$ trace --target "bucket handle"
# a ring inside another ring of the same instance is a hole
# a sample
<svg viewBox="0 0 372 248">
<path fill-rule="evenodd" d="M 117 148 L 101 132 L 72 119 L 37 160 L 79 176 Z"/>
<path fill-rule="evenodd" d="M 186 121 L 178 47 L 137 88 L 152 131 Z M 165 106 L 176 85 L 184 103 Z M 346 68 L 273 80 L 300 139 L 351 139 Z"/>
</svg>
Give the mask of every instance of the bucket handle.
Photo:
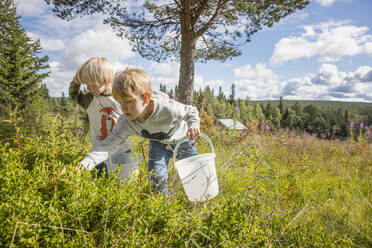
<svg viewBox="0 0 372 248">
<path fill-rule="evenodd" d="M 179 141 L 176 145 L 173 151 L 173 162 L 175 165 L 177 152 L 178 150 L 180 145 L 187 140 L 189 139 L 186 137 L 185 137 Z M 216 153 L 215 152 L 212 140 L 206 135 L 202 133 L 200 133 L 199 137 L 203 137 L 208 143 L 211 148 L 212 152 L 212 153 Z"/>
</svg>

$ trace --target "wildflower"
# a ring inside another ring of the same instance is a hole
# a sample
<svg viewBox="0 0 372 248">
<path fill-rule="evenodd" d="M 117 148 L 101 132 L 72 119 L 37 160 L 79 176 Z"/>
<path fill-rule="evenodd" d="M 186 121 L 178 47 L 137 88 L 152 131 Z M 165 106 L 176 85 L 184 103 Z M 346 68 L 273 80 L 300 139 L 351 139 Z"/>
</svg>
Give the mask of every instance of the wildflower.
<svg viewBox="0 0 372 248">
<path fill-rule="evenodd" d="M 240 113 L 240 109 L 238 105 L 237 105 L 235 109 L 236 112 L 239 113 Z"/>
<path fill-rule="evenodd" d="M 268 125 L 266 125 L 266 130 L 269 131 L 270 131 L 270 126 Z"/>
<path fill-rule="evenodd" d="M 176 100 L 176 94 L 174 92 L 172 96 L 173 100 Z"/>
<path fill-rule="evenodd" d="M 233 119 L 236 120 L 236 116 L 234 114 Z"/>
<path fill-rule="evenodd" d="M 260 127 L 261 130 L 265 129 L 264 128 L 264 124 L 261 124 Z"/>
<path fill-rule="evenodd" d="M 365 126 L 365 129 L 368 130 L 368 126 Z"/>
<path fill-rule="evenodd" d="M 360 124 L 360 128 L 363 129 L 364 127 L 364 125 L 362 121 Z"/>
<path fill-rule="evenodd" d="M 366 135 L 369 136 L 370 136 L 371 132 L 372 131 L 368 130 L 367 131 Z"/>
<path fill-rule="evenodd" d="M 350 123 L 350 129 L 353 129 L 354 127 L 354 122 L 352 120 Z"/>
</svg>

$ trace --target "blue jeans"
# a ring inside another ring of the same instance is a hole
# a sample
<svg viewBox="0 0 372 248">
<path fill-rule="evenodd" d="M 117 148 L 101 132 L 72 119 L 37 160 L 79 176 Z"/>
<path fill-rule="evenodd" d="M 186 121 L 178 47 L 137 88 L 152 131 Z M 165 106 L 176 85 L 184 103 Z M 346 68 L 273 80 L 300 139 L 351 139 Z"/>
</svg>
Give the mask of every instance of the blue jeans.
<svg viewBox="0 0 372 248">
<path fill-rule="evenodd" d="M 159 142 L 150 140 L 149 158 L 148 169 L 151 173 L 150 178 L 154 185 L 155 190 L 159 191 L 165 195 L 169 195 L 169 192 L 167 188 L 168 166 L 169 161 L 173 156 L 173 150 L 167 149 L 167 145 Z M 177 154 L 177 159 L 182 159 L 190 157 L 198 154 L 198 153 L 195 147 L 195 143 L 191 141 L 184 141 L 179 147 Z M 175 144 L 170 145 L 174 150 Z"/>
<path fill-rule="evenodd" d="M 101 162 L 101 163 L 95 166 L 95 167 L 98 171 L 97 174 L 97 178 L 101 178 L 103 176 L 103 172 L 104 174 L 106 179 L 108 178 L 109 174 L 108 170 L 107 165 L 105 162 Z"/>
</svg>

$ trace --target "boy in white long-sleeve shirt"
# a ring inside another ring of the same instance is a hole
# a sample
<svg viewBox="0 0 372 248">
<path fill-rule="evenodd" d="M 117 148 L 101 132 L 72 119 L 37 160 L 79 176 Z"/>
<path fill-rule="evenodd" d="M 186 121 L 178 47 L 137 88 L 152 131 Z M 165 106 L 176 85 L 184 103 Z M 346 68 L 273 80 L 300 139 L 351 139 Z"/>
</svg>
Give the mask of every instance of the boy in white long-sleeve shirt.
<svg viewBox="0 0 372 248">
<path fill-rule="evenodd" d="M 73 81 L 70 83 L 69 92 L 70 97 L 86 110 L 89 118 L 90 132 L 91 140 L 93 147 L 96 147 L 102 143 L 110 134 L 113 130 L 116 123 L 122 113 L 119 103 L 114 98 L 112 95 L 112 83 L 114 76 L 114 71 L 112 67 L 108 62 L 106 58 L 98 57 L 93 57 L 86 61 L 77 71 Z M 106 170 L 106 177 L 109 171 L 116 169 L 110 163 L 108 159 L 96 165 L 96 167 L 99 171 L 97 175 L 101 176 L 104 169 Z M 119 155 L 122 153 L 129 153 L 132 146 L 130 140 L 126 139 L 113 155 Z M 87 90 L 80 90 L 80 85 L 84 83 L 87 87 Z"/>
<path fill-rule="evenodd" d="M 88 153 L 80 163 L 84 168 L 89 170 L 101 162 L 107 159 L 111 152 L 122 145 L 130 135 L 138 135 L 150 140 L 149 158 L 148 169 L 151 173 L 151 179 L 153 182 L 156 190 L 168 196 L 167 181 L 169 160 L 173 155 L 173 150 L 177 142 L 186 136 L 190 139 L 182 143 L 177 153 L 177 159 L 186 158 L 198 154 L 193 141 L 200 133 L 200 121 L 196 107 L 182 104 L 170 99 L 166 94 L 152 90 L 150 78 L 143 70 L 134 68 L 129 68 L 124 71 L 116 75 L 113 84 L 113 97 L 120 103 L 123 114 L 119 119 L 117 124 L 111 135 L 98 146 Z"/>
</svg>

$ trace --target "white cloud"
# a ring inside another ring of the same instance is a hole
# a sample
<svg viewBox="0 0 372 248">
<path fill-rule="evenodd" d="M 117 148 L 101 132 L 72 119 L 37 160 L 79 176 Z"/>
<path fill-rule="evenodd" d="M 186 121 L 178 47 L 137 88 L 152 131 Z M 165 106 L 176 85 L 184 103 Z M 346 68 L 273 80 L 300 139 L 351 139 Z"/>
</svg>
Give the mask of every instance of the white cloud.
<svg viewBox="0 0 372 248">
<path fill-rule="evenodd" d="M 216 94 L 218 89 L 221 87 L 225 86 L 225 82 L 222 80 L 209 80 L 204 82 L 204 87 L 208 86 L 215 91 Z"/>
<path fill-rule="evenodd" d="M 275 80 L 277 76 L 275 74 L 272 70 L 267 68 L 265 64 L 257 64 L 255 68 L 253 67 L 249 64 L 247 64 L 247 65 L 233 70 L 235 76 L 239 78 L 244 78 L 248 79 L 257 78 L 264 82 L 269 82 Z"/>
<path fill-rule="evenodd" d="M 233 70 L 235 77 L 234 83 L 236 87 L 236 96 L 243 99 L 247 97 L 252 100 L 277 99 L 282 95 L 284 99 L 293 100 L 323 100 L 346 101 L 353 101 L 372 102 L 372 72 L 372 66 L 361 66 L 353 72 L 344 72 L 339 70 L 336 65 L 330 64 L 323 64 L 319 67 L 319 71 L 314 75 L 310 74 L 299 78 L 294 78 L 281 82 L 276 74 L 264 64 L 258 64 L 255 66 L 249 64 Z M 226 96 L 231 93 L 225 91 Z"/>
<path fill-rule="evenodd" d="M 130 46 L 128 40 L 123 40 L 116 36 L 109 26 L 98 25 L 92 29 L 90 29 L 74 37 L 66 43 L 66 49 L 63 50 L 61 54 L 61 63 L 66 69 L 70 70 L 77 69 L 78 66 L 91 57 L 106 57 L 111 63 L 115 63 L 116 61 L 130 58 L 135 55 Z"/>
<path fill-rule="evenodd" d="M 372 35 L 367 34 L 368 30 L 368 27 L 359 27 L 351 25 L 347 22 L 335 22 L 331 21 L 327 23 L 322 23 L 315 25 L 303 26 L 304 31 L 301 35 L 296 37 L 294 36 L 283 38 L 275 45 L 274 52 L 271 58 L 270 62 L 274 65 L 288 61 L 303 58 L 310 58 L 315 56 L 319 56 L 319 61 L 326 62 L 337 61 L 344 56 L 352 56 L 363 53 L 372 54 Z"/>
<path fill-rule="evenodd" d="M 36 16 L 42 14 L 48 7 L 44 0 L 17 0 L 15 1 L 17 8 L 17 13 L 22 16 Z"/>
<path fill-rule="evenodd" d="M 323 6 L 330 6 L 337 0 L 317 0 L 315 1 Z"/>
<path fill-rule="evenodd" d="M 159 89 L 161 84 L 165 85 L 168 90 L 175 87 L 178 83 L 179 73 L 179 63 L 175 62 L 168 62 L 160 63 L 154 62 L 150 64 L 150 69 L 149 73 L 151 77 L 153 89 Z"/>
<path fill-rule="evenodd" d="M 51 72 L 48 78 L 45 79 L 44 82 L 49 90 L 49 95 L 54 96 L 61 96 L 63 91 L 66 97 L 68 94 L 69 83 L 71 82 L 75 73 L 74 71 L 68 71 L 61 69 L 60 63 L 56 61 L 53 61 L 49 63 L 49 64 Z"/>
<path fill-rule="evenodd" d="M 128 67 L 132 67 L 132 65 L 126 64 L 121 63 L 121 62 L 117 60 L 112 62 L 111 63 L 111 64 L 115 72 L 115 73 L 120 72 L 124 70 Z M 141 68 L 138 66 L 136 66 L 136 68 Z"/>
<path fill-rule="evenodd" d="M 153 88 L 154 89 L 158 90 L 161 84 L 165 85 L 167 90 L 174 89 L 177 84 L 178 86 L 179 78 L 179 62 L 167 62 L 159 63 L 155 62 L 151 63 L 148 74 L 150 74 Z M 217 93 L 219 86 L 223 87 L 226 83 L 222 80 L 211 80 L 205 81 L 201 74 L 194 74 L 194 90 L 204 89 L 207 85 L 208 86 Z"/>
<path fill-rule="evenodd" d="M 156 77 L 173 78 L 178 78 L 179 70 L 179 64 L 175 62 L 169 62 L 159 63 L 153 62 L 150 67 L 151 70 L 155 72 L 152 74 Z"/>
<path fill-rule="evenodd" d="M 151 77 L 153 89 L 159 89 L 160 83 L 166 86 L 167 90 L 174 89 L 177 84 L 178 86 L 179 78 L 179 63 L 175 62 L 167 62 L 161 63 L 153 62 L 150 67 L 149 73 Z M 207 85 L 216 92 L 220 86 L 223 87 L 226 83 L 222 80 L 211 80 L 205 81 L 201 74 L 195 74 L 194 79 L 194 90 L 204 89 Z"/>
<path fill-rule="evenodd" d="M 279 97 L 280 89 L 279 85 L 278 76 L 270 69 L 264 64 L 258 64 L 254 67 L 248 63 L 247 65 L 233 70 L 235 77 L 234 83 L 236 87 L 236 96 L 244 99 L 248 96 L 250 100 L 269 99 L 276 99 Z"/>
<path fill-rule="evenodd" d="M 53 39 L 46 37 L 43 35 L 31 32 L 27 32 L 27 36 L 35 40 L 39 39 L 42 47 L 42 49 L 52 51 L 57 51 L 62 49 L 66 47 L 65 46 L 63 40 L 57 39 Z"/>
<path fill-rule="evenodd" d="M 62 19 L 53 14 L 47 14 L 42 15 L 34 17 L 35 19 L 32 24 L 33 28 L 39 32 L 37 33 L 42 33 L 49 36 L 55 36 L 64 39 L 70 39 L 70 38 L 80 34 L 85 31 L 94 27 L 98 26 L 102 21 L 103 16 L 99 15 L 87 16 L 82 18 L 78 18 L 68 21 Z"/>
<path fill-rule="evenodd" d="M 314 77 L 312 79 L 312 83 L 316 84 L 317 85 L 326 85 L 330 86 L 335 85 L 339 85 L 342 81 L 345 76 L 345 73 L 339 72 L 337 66 L 330 64 L 322 64 L 319 69 L 319 70 L 318 74 Z"/>
<path fill-rule="evenodd" d="M 203 76 L 199 74 L 196 74 L 194 80 L 194 90 L 205 89 L 208 85 L 212 91 L 213 89 L 216 95 L 218 92 L 219 87 L 223 87 L 222 88 L 227 84 L 222 80 L 204 80 Z"/>
<path fill-rule="evenodd" d="M 292 29 L 294 25 L 295 26 L 302 22 L 309 17 L 310 14 L 305 12 L 306 11 L 298 11 L 300 12 L 296 12 L 283 18 L 277 23 L 272 27 L 263 27 L 264 32 L 266 30 L 273 29 L 275 30 Z"/>
<path fill-rule="evenodd" d="M 364 48 L 365 52 L 371 56 L 372 54 L 372 42 L 367 42 L 364 44 Z"/>
<path fill-rule="evenodd" d="M 315 75 L 308 75 L 304 77 L 291 79 L 281 83 L 283 98 L 295 100 L 323 100 L 346 101 L 353 101 L 372 102 L 372 96 L 371 92 L 372 84 L 372 67 L 368 66 L 361 66 L 354 72 L 341 72 L 335 65 L 327 64 L 320 65 L 319 72 Z"/>
<path fill-rule="evenodd" d="M 133 57 L 135 54 L 131 48 L 128 41 L 118 38 L 110 27 L 102 24 L 98 24 L 89 29 L 78 33 L 77 35 L 70 38 L 66 38 L 65 42 L 51 39 L 44 39 L 45 37 L 41 35 L 39 36 L 43 45 L 46 44 L 45 50 L 61 49 L 57 61 L 51 62 L 51 74 L 45 81 L 51 96 L 60 96 L 62 91 L 68 96 L 68 86 L 79 66 L 91 57 L 106 57 L 113 66 L 115 71 L 123 70 L 127 66 L 120 61 Z"/>
<path fill-rule="evenodd" d="M 281 95 L 282 95 L 284 99 L 293 100 L 313 100 L 327 90 L 327 86 L 321 85 L 316 85 L 311 82 L 312 80 L 311 76 L 306 76 L 302 78 L 294 78 L 287 81 L 281 83 L 282 88 L 282 92 Z"/>
</svg>

